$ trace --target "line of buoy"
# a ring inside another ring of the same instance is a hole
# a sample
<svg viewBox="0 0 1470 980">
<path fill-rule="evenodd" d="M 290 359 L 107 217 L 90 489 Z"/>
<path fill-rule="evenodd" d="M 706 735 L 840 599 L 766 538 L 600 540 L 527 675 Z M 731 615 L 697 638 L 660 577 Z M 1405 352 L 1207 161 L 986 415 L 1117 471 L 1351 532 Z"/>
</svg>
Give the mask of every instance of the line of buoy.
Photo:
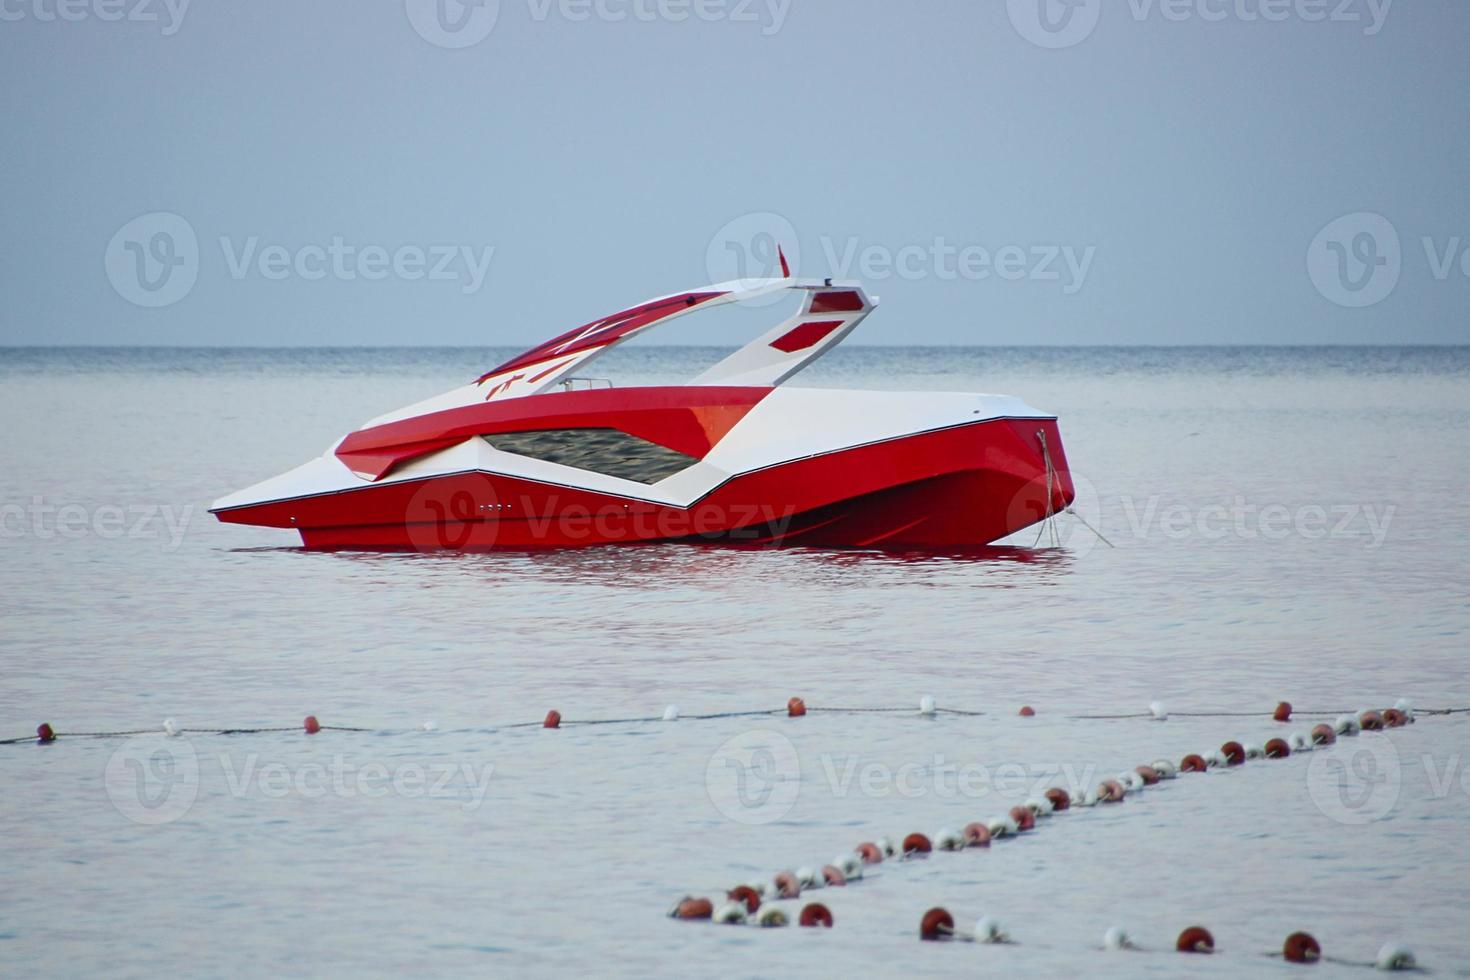
<svg viewBox="0 0 1470 980">
<path fill-rule="evenodd" d="M 1311 729 L 1309 740 L 1315 744 L 1331 744 L 1338 737 L 1402 726 L 1414 722 L 1416 713 L 1439 715 L 1470 713 L 1470 708 L 1414 709 L 1412 702 L 1401 698 L 1393 707 L 1379 710 L 1371 709 L 1355 712 L 1296 712 L 1288 702 L 1280 702 L 1269 716 L 1284 723 L 1297 714 L 1335 716 L 1331 723 L 1319 723 Z M 552 708 L 540 723 L 513 723 L 502 727 L 513 729 L 533 726 L 557 730 L 566 725 L 631 724 L 781 715 L 783 709 L 728 712 L 685 716 L 677 705 L 668 705 L 660 716 L 644 718 L 564 720 L 560 711 Z M 47 722 L 37 726 L 34 742 L 47 745 L 64 738 L 109 738 L 158 734 L 160 729 L 58 732 Z M 296 730 L 285 727 L 185 728 L 170 717 L 163 722 L 162 733 L 171 736 L 186 735 L 272 733 Z M 801 697 L 790 697 L 784 712 L 790 718 L 801 718 L 812 712 L 833 713 L 899 713 L 913 709 L 891 708 L 808 707 Z M 1164 722 L 1171 714 L 1161 702 L 1154 701 L 1146 713 L 1107 715 L 1064 715 L 1058 717 L 1073 720 L 1149 718 Z M 917 715 L 933 718 L 941 714 L 980 716 L 986 712 L 939 706 L 932 696 L 920 698 Z M 401 730 L 319 724 L 314 716 L 307 716 L 302 728 L 308 734 L 332 731 L 395 733 Z M 1220 752 L 1204 757 L 1205 764 L 1238 765 L 1229 743 Z M 1257 717 L 1255 712 L 1175 712 L 1185 717 Z M 31 736 L 0 739 L 0 744 L 18 744 L 33 741 Z M 1037 711 L 1027 704 L 1017 713 L 1022 717 L 1037 717 Z M 431 720 L 413 731 L 438 731 L 438 725 Z M 1242 753 L 1255 748 L 1242 745 Z"/>
</svg>

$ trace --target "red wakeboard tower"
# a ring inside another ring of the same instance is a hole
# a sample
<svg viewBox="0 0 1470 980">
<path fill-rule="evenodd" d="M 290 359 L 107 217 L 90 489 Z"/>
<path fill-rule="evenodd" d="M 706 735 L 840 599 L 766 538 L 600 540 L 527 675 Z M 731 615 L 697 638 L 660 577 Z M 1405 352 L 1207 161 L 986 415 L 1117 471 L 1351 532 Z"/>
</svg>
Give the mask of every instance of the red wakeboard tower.
<svg viewBox="0 0 1470 980">
<path fill-rule="evenodd" d="M 1045 519 L 1069 506 L 1075 494 L 1055 418 L 1009 396 L 939 392 L 895 392 L 802 388 L 786 382 L 849 335 L 877 304 L 859 284 L 796 280 L 782 257 L 783 277 L 723 283 L 655 299 L 559 335 L 455 390 L 372 420 L 307 464 L 216 501 L 211 510 L 223 522 L 296 530 L 308 548 L 423 551 L 557 548 L 662 541 L 895 549 L 961 549 L 988 544 Z M 783 292 L 801 297 L 798 313 L 681 386 L 623 387 L 573 374 L 621 342 L 690 313 Z"/>
</svg>

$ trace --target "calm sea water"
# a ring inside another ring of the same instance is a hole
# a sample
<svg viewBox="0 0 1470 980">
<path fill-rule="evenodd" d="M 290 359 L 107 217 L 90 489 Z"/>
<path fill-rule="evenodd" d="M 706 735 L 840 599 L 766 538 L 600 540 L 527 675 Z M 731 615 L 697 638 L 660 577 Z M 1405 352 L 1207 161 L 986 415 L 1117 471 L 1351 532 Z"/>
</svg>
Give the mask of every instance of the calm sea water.
<svg viewBox="0 0 1470 980">
<path fill-rule="evenodd" d="M 819 893 L 837 917 L 833 931 L 718 928 L 664 919 L 673 900 L 829 860 L 863 840 L 956 826 L 1002 812 L 1046 785 L 1085 786 L 1135 764 L 1302 729 L 1259 718 L 1185 718 L 1179 712 L 1382 707 L 1405 695 L 1423 706 L 1469 705 L 1470 349 L 851 349 L 835 353 L 800 379 L 814 385 L 1005 392 L 1060 415 L 1085 514 L 1114 548 L 1066 518 L 1057 545 L 1030 532 L 987 557 L 655 547 L 479 556 L 306 554 L 287 533 L 216 524 L 208 501 L 302 462 L 366 419 L 462 382 L 509 352 L 485 350 L 1 350 L 0 736 L 24 735 L 45 719 L 60 731 L 298 725 L 304 715 L 373 731 L 128 738 L 1 746 L 0 974 L 188 975 L 508 972 L 736 975 L 1006 971 L 1177 975 L 1175 953 L 1103 954 L 1101 934 L 1116 923 L 1157 951 L 1196 921 L 1212 928 L 1222 953 L 1188 967 L 1208 975 L 1291 975 L 1300 969 L 1267 957 L 1293 929 L 1312 931 L 1332 956 L 1366 962 L 1386 939 L 1406 941 L 1436 973 L 1470 975 L 1464 911 L 1470 903 L 1470 718 L 1441 717 L 1304 756 L 1178 780 L 1116 806 L 1059 814 L 1016 843 L 876 869 L 861 884 Z M 572 727 L 508 728 L 557 708 L 569 719 L 652 717 L 674 703 L 687 715 L 778 708 L 795 694 L 811 705 L 915 707 L 922 696 L 987 715 L 821 714 Z M 628 383 L 678 382 L 716 354 L 695 349 L 635 348 L 605 360 L 606 373 Z M 918 944 L 919 915 L 939 903 L 965 922 L 987 912 L 1006 921 L 1016 945 Z M 1168 721 L 1078 719 L 1073 715 L 1142 712 L 1157 698 L 1176 712 Z"/>
</svg>

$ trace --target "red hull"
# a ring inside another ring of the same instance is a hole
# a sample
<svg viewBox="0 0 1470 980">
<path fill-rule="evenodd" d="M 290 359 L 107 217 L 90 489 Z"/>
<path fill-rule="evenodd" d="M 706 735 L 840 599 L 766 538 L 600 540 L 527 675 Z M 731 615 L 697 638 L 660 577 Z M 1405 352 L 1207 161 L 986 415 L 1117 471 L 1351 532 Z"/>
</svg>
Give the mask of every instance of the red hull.
<svg viewBox="0 0 1470 980">
<path fill-rule="evenodd" d="M 425 480 L 365 485 L 351 490 L 218 511 L 221 521 L 296 529 L 310 548 L 420 551 L 558 548 L 657 541 L 709 540 L 789 546 L 916 548 L 961 548 L 990 543 L 1033 524 L 1071 503 L 1074 493 L 1055 420 L 992 419 L 808 457 L 732 477 L 686 509 L 485 472 L 451 473 Z M 1050 509 L 1047 505 L 1047 473 L 1038 432 L 1045 433 L 1053 467 Z"/>
</svg>

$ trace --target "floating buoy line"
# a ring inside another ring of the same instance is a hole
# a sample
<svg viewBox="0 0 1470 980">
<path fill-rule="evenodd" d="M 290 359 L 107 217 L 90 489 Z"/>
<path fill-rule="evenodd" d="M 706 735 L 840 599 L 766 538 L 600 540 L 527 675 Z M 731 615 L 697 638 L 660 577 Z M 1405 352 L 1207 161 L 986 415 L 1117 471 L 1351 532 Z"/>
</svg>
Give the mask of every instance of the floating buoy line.
<svg viewBox="0 0 1470 980">
<path fill-rule="evenodd" d="M 943 828 L 932 836 L 910 832 L 896 845 L 891 837 L 862 842 L 818 871 L 810 867 L 776 873 L 770 880 L 738 885 L 726 892 L 723 903 L 692 895 L 681 898 L 669 912 L 671 918 L 729 925 L 786 926 L 791 917 L 772 909 L 774 902 L 800 900 L 804 893 L 826 887 L 844 887 L 862 881 L 864 869 L 888 861 L 925 860 L 937 851 L 954 852 L 981 848 L 1034 831 L 1044 820 L 1064 811 L 1118 803 L 1146 789 L 1187 774 L 1240 766 L 1251 760 L 1275 760 L 1334 746 L 1339 738 L 1411 725 L 1418 715 L 1465 713 L 1466 709 L 1418 709 L 1402 698 L 1392 708 L 1354 712 L 1296 712 L 1284 701 L 1271 712 L 1180 712 L 1187 717 L 1266 717 L 1288 724 L 1294 715 L 1336 715 L 1331 723 L 1317 723 L 1309 730 L 1267 740 L 1263 746 L 1228 739 L 1216 751 L 1186 754 L 1177 765 L 1164 758 L 1138 765 L 1075 797 L 1057 786 L 1001 815 L 965 825 L 963 829 Z M 1419 969 L 1413 952 L 1398 942 L 1385 943 L 1372 962 L 1330 958 L 1312 935 L 1296 931 L 1287 936 L 1280 951 L 1267 954 L 1294 963 L 1330 962 L 1392 971 Z M 1021 944 L 996 917 L 981 915 L 970 928 L 960 928 L 947 908 L 933 907 L 922 913 L 918 937 L 924 941 L 961 941 L 989 945 Z M 1195 955 L 1213 955 L 1218 952 L 1214 935 L 1202 925 L 1185 927 L 1172 943 L 1172 951 Z M 1122 926 L 1108 928 L 1099 947 L 1105 950 L 1147 952 Z M 834 920 L 827 906 L 812 902 L 801 909 L 798 924 L 832 927 Z M 1150 718 L 1163 721 L 1169 715 L 1157 701 L 1146 714 L 1068 717 Z M 812 710 L 793 697 L 789 713 L 797 718 Z M 921 713 L 934 713 L 932 698 L 921 703 Z M 1028 705 L 1019 712 L 1023 718 L 1035 715 Z"/>
<path fill-rule="evenodd" d="M 684 715 L 676 705 L 669 705 L 657 716 L 597 719 L 565 719 L 559 710 L 551 709 L 541 721 L 515 722 L 498 727 L 503 729 L 580 727 L 584 726 L 627 725 L 774 716 L 804 717 L 810 714 L 915 714 L 929 719 L 942 715 L 982 717 L 992 712 L 938 705 L 932 695 L 922 697 L 916 709 L 911 706 L 807 706 L 803 698 L 792 697 L 785 708 Z M 328 731 L 388 734 L 439 731 L 433 720 L 413 728 L 373 727 L 323 724 L 310 714 L 297 726 L 184 727 L 171 717 L 155 728 L 94 731 L 59 731 L 43 721 L 34 734 L 0 739 L 0 746 L 25 743 L 51 744 L 61 739 L 134 737 L 162 734 L 170 736 L 230 735 L 302 732 L 312 735 Z M 1470 707 L 1430 708 L 1408 708 L 1402 700 L 1398 706 L 1381 710 L 1331 710 L 1297 711 L 1287 702 L 1281 702 L 1271 711 L 1175 711 L 1172 718 L 1270 718 L 1282 723 L 1297 717 L 1349 718 L 1356 729 L 1374 731 L 1405 725 L 1415 716 L 1441 716 L 1470 713 Z M 1165 722 L 1172 714 L 1157 700 L 1146 711 L 1105 714 L 1059 714 L 1051 717 L 1067 720 L 1122 720 L 1145 719 Z M 1264 757 L 1279 758 L 1295 746 L 1274 738 L 1262 751 Z M 1016 714 L 1025 718 L 1040 717 L 1034 707 L 1024 704 Z M 479 731 L 483 729 L 462 729 L 458 731 Z"/>
</svg>

